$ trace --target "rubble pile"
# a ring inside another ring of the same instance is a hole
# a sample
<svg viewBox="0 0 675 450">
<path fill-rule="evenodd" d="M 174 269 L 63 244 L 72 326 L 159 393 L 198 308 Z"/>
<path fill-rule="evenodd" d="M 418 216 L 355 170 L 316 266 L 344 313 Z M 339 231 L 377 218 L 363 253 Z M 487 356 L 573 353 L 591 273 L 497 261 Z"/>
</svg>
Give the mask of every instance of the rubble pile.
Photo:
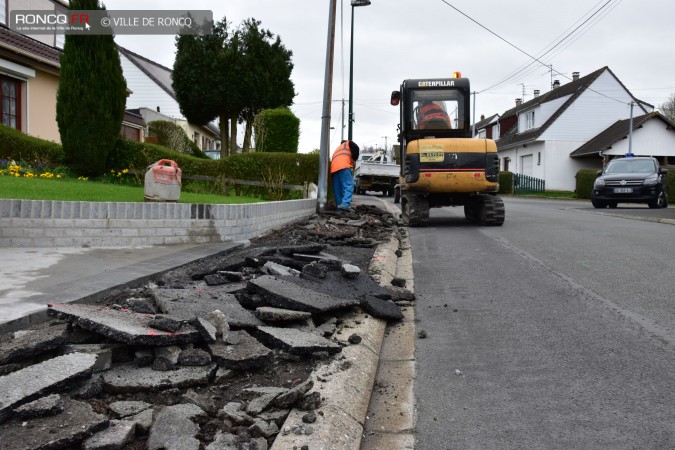
<svg viewBox="0 0 675 450">
<path fill-rule="evenodd" d="M 0 449 L 179 449 L 183 450 L 268 449 L 293 407 L 307 412 L 305 423 L 288 432 L 312 434 L 312 423 L 321 415 L 321 395 L 313 390 L 312 370 L 338 359 L 343 346 L 359 345 L 361 338 L 350 332 L 346 317 L 360 310 L 387 320 L 400 320 L 403 316 L 395 300 L 411 301 L 400 288 L 380 286 L 366 273 L 376 245 L 399 232 L 394 217 L 373 207 L 358 206 L 355 213 L 316 216 L 261 237 L 248 246 L 171 270 L 141 288 L 118 290 L 96 304 L 51 304 L 48 310 L 51 321 L 0 338 Z"/>
</svg>

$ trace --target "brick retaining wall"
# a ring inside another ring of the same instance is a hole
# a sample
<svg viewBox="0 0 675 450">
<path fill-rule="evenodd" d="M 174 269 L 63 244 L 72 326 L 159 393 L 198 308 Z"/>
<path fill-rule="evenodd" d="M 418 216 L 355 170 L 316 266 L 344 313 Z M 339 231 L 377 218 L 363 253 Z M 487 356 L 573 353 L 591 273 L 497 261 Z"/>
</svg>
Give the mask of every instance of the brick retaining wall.
<svg viewBox="0 0 675 450">
<path fill-rule="evenodd" d="M 69 202 L 65 201 L 0 199 L 0 247 L 107 247 L 180 244 L 239 241 L 253 238 L 270 230 L 313 215 L 316 210 L 316 199 L 311 199 L 229 205 L 168 203 Z"/>
</svg>

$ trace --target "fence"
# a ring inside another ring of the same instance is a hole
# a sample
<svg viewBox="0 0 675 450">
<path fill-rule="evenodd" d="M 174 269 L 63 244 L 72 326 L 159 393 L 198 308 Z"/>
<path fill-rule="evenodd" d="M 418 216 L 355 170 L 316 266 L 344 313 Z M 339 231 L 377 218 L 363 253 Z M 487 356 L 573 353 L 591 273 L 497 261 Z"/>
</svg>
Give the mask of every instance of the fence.
<svg viewBox="0 0 675 450">
<path fill-rule="evenodd" d="M 514 174 L 514 194 L 519 194 L 534 193 L 545 192 L 545 180 L 532 177 L 520 174 Z"/>
</svg>

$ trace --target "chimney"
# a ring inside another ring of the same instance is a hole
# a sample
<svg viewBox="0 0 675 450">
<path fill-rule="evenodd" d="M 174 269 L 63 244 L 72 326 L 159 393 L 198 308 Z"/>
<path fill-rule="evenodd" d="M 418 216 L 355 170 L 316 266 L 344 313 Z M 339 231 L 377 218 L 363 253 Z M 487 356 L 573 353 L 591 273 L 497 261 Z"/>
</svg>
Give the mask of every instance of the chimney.
<svg viewBox="0 0 675 450">
<path fill-rule="evenodd" d="M 540 90 L 534 90 L 534 96 L 535 98 L 539 96 L 540 94 Z"/>
<path fill-rule="evenodd" d="M 522 99 L 520 98 L 516 98 L 518 99 L 515 99 L 516 106 L 520 106 L 522 103 Z"/>
<path fill-rule="evenodd" d="M 485 118 L 484 114 L 481 114 L 480 119 L 481 121 L 485 120 Z"/>
<path fill-rule="evenodd" d="M 572 81 L 577 81 L 579 78 L 579 72 L 573 72 L 572 75 Z"/>
<path fill-rule="evenodd" d="M 558 88 L 560 85 L 560 81 L 558 80 L 554 80 L 552 87 L 552 89 Z"/>
</svg>

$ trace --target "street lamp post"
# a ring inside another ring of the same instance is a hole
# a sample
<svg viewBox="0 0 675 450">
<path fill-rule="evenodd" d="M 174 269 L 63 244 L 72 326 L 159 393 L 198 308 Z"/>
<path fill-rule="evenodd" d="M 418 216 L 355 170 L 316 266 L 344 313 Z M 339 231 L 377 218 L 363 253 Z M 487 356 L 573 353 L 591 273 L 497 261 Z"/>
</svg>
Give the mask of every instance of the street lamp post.
<svg viewBox="0 0 675 450">
<path fill-rule="evenodd" d="M 348 119 L 348 139 L 352 141 L 352 127 L 354 119 L 353 116 L 353 60 L 354 38 L 354 7 L 367 6 L 371 4 L 371 0 L 351 0 L 352 11 L 351 12 L 351 27 L 350 50 L 350 63 L 349 86 L 349 96 Z"/>
</svg>

